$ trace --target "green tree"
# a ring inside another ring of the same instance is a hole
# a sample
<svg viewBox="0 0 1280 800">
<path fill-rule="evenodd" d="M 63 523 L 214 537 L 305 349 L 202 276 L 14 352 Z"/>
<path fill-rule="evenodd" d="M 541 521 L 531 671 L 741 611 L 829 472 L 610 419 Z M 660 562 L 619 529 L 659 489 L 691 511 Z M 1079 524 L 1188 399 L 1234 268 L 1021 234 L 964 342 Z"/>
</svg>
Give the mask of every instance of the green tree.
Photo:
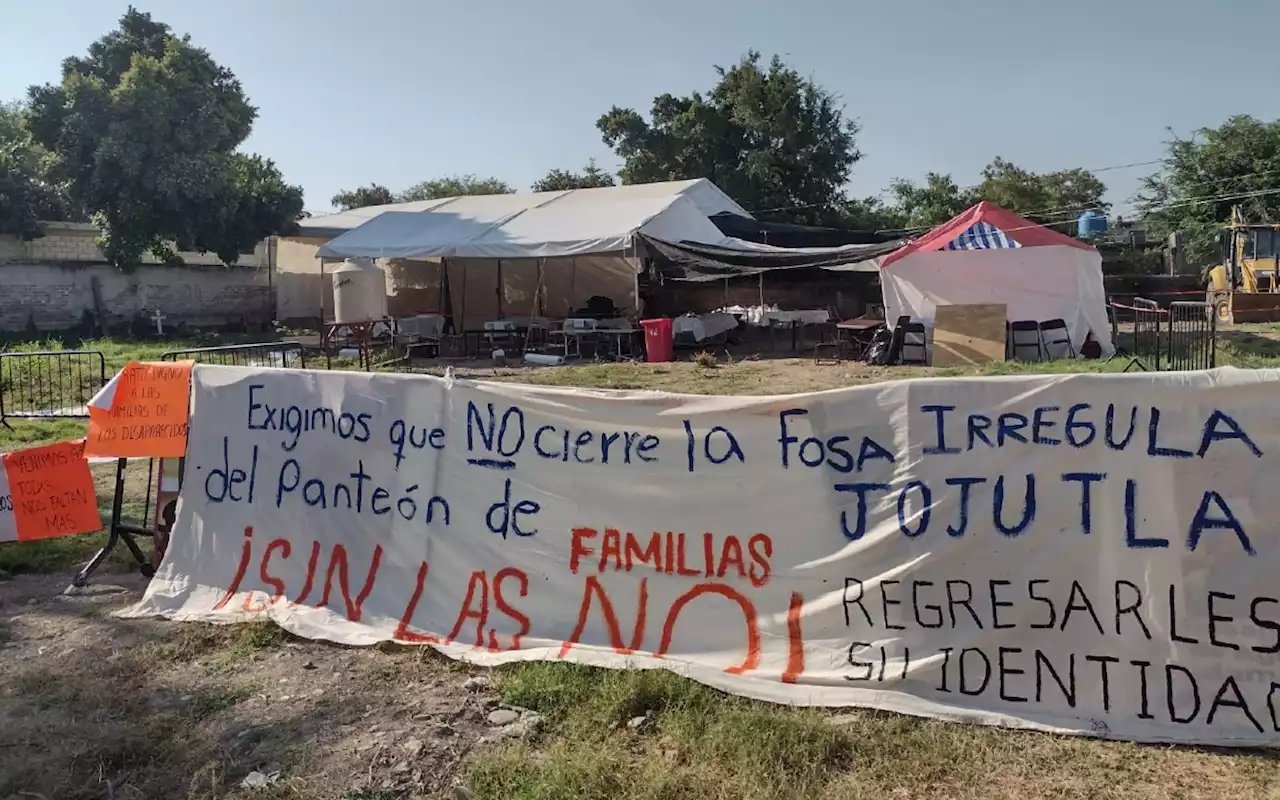
<svg viewBox="0 0 1280 800">
<path fill-rule="evenodd" d="M 15 234 L 23 238 L 34 238 L 43 234 L 39 222 L 68 219 L 76 216 L 57 173 L 55 162 L 48 153 L 31 139 L 24 120 L 25 108 L 22 103 L 0 103 L 0 233 Z"/>
<path fill-rule="evenodd" d="M 1280 121 L 1264 122 L 1246 115 L 1232 117 L 1216 128 L 1201 128 L 1187 138 L 1174 136 L 1166 145 L 1166 154 L 1159 171 L 1146 178 L 1136 200 L 1149 230 L 1161 237 L 1178 230 L 1183 233 L 1189 263 L 1205 265 L 1217 262 L 1217 237 L 1231 218 L 1233 206 L 1239 205 L 1245 219 L 1250 222 L 1280 223 L 1280 194 L 1275 187 L 1280 183 Z"/>
<path fill-rule="evenodd" d="M 535 192 L 560 191 L 588 188 L 609 187 L 616 185 L 614 175 L 596 166 L 595 159 L 590 159 L 584 168 L 579 172 L 574 172 L 558 169 L 552 169 L 545 176 L 534 183 L 530 189 Z"/>
<path fill-rule="evenodd" d="M 915 229 L 929 228 L 941 224 L 962 212 L 976 202 L 976 196 L 972 189 L 959 187 L 950 175 L 930 172 L 920 184 L 902 179 L 892 181 L 889 190 L 892 197 L 892 206 L 904 222 L 904 227 Z"/>
<path fill-rule="evenodd" d="M 371 206 L 390 204 L 396 202 L 396 198 L 388 188 L 376 183 L 372 183 L 353 190 L 343 190 L 334 195 L 331 199 L 331 204 L 343 211 Z"/>
<path fill-rule="evenodd" d="M 514 189 L 505 182 L 496 178 L 480 178 L 473 174 L 441 178 L 420 182 L 398 195 L 397 201 L 406 202 L 472 195 L 514 194 Z"/>
<path fill-rule="evenodd" d="M 837 225 L 846 229 L 864 231 L 892 231 L 906 229 L 909 225 L 907 217 L 899 207 L 887 203 L 879 197 L 868 197 L 848 200 L 841 208 L 841 215 Z"/>
<path fill-rule="evenodd" d="M 1092 173 L 1080 168 L 1040 174 L 1023 169 L 998 156 L 982 171 L 983 181 L 975 190 L 977 196 L 1040 223 L 1066 229 L 1073 227 L 1078 216 L 1088 209 L 1105 210 L 1110 206 L 1102 200 L 1107 187 Z"/>
<path fill-rule="evenodd" d="M 88 213 L 101 232 L 100 243 L 109 262 L 121 267 L 134 264 L 148 251 L 172 263 L 177 260 L 170 241 L 181 250 L 212 251 L 228 264 L 265 236 L 292 231 L 302 211 L 302 189 L 286 184 L 272 161 L 236 152 L 250 133 L 256 113 L 233 74 L 184 37 L 174 36 L 169 27 L 130 7 L 116 29 L 89 46 L 87 57 L 64 60 L 61 83 L 31 87 L 27 125 L 34 141 L 52 153 L 66 177 L 68 198 Z"/>
<path fill-rule="evenodd" d="M 855 145 L 858 124 L 845 118 L 837 97 L 776 58 L 762 66 L 760 53 L 751 50 L 731 68 L 716 67 L 719 80 L 706 94 L 697 92 L 681 98 L 666 93 L 653 99 L 649 122 L 633 109 L 614 107 L 596 122 L 604 141 L 624 162 L 619 176 L 624 184 L 706 177 L 759 217 L 798 223 L 830 224 L 841 219 L 845 187 L 852 167 L 862 157 Z"/>
<path fill-rule="evenodd" d="M 1102 199 L 1107 187 L 1092 173 L 1083 169 L 1072 169 L 1040 174 L 1023 169 L 999 156 L 982 170 L 982 182 L 974 187 L 960 187 L 948 174 L 928 173 L 921 184 L 900 179 L 891 183 L 892 205 L 906 221 L 907 228 L 924 228 L 938 225 L 962 212 L 980 200 L 986 200 L 1037 222 L 1062 228 L 1072 226 L 1080 213 L 1091 208 L 1104 209 L 1109 207 Z"/>
</svg>

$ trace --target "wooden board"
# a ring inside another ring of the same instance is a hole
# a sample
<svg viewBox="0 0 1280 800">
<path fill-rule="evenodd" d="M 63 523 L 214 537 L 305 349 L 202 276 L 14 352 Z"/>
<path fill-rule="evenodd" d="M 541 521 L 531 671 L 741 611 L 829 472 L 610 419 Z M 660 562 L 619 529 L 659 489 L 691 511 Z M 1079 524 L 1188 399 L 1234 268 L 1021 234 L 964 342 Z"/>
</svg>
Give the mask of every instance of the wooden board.
<svg viewBox="0 0 1280 800">
<path fill-rule="evenodd" d="M 1006 360 L 1006 328 L 1007 306 L 1003 304 L 983 304 L 979 305 L 944 305 L 936 307 L 933 336 L 932 366 L 963 366 Z"/>
</svg>

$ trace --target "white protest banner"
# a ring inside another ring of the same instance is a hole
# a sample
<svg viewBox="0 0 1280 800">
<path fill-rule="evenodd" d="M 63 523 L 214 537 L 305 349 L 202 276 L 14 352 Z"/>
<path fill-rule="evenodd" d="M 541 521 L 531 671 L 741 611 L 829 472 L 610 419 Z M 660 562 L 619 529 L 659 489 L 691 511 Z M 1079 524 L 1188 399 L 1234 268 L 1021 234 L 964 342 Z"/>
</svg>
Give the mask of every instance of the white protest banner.
<svg viewBox="0 0 1280 800">
<path fill-rule="evenodd" d="M 946 719 L 1145 740 L 1250 745 L 1280 743 L 1280 490 L 1280 373 L 1263 371 L 915 380 L 786 397 L 709 397 L 541 388 L 425 377 L 196 366 L 184 488 L 170 550 L 135 614 L 223 622 L 269 617 L 299 635 L 353 644 L 417 641 L 478 664 L 557 659 L 610 667 L 664 667 L 735 694 L 790 704 L 871 707 Z"/>
</svg>

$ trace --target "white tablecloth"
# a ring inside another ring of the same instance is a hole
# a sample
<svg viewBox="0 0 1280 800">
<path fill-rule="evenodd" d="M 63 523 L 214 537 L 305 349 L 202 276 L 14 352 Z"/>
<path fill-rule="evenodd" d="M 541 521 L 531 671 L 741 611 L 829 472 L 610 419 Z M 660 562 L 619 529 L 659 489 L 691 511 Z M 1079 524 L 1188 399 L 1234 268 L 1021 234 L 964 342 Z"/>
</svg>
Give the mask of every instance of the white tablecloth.
<svg viewBox="0 0 1280 800">
<path fill-rule="evenodd" d="M 762 308 L 757 306 L 747 309 L 744 318 L 749 324 L 762 327 L 766 327 L 772 324 L 785 324 L 798 323 L 802 325 L 809 325 L 824 324 L 830 320 L 830 313 L 824 309 L 786 311 L 774 309 Z"/>
<path fill-rule="evenodd" d="M 673 334 L 677 336 L 683 333 L 691 334 L 695 341 L 701 342 L 738 327 L 738 319 L 731 314 L 719 312 L 712 313 L 695 316 L 682 316 L 673 320 Z"/>
</svg>

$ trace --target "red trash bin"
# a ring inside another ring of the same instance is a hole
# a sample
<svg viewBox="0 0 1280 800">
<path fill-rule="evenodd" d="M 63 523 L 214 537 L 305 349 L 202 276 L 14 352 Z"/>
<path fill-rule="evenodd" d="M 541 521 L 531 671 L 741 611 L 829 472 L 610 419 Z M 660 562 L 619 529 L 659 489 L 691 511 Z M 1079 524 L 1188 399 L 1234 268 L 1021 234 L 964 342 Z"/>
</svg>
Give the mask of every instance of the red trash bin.
<svg viewBox="0 0 1280 800">
<path fill-rule="evenodd" d="M 647 362 L 669 362 L 674 361 L 674 349 L 673 320 L 669 318 L 641 320 L 640 324 L 644 332 Z"/>
</svg>

